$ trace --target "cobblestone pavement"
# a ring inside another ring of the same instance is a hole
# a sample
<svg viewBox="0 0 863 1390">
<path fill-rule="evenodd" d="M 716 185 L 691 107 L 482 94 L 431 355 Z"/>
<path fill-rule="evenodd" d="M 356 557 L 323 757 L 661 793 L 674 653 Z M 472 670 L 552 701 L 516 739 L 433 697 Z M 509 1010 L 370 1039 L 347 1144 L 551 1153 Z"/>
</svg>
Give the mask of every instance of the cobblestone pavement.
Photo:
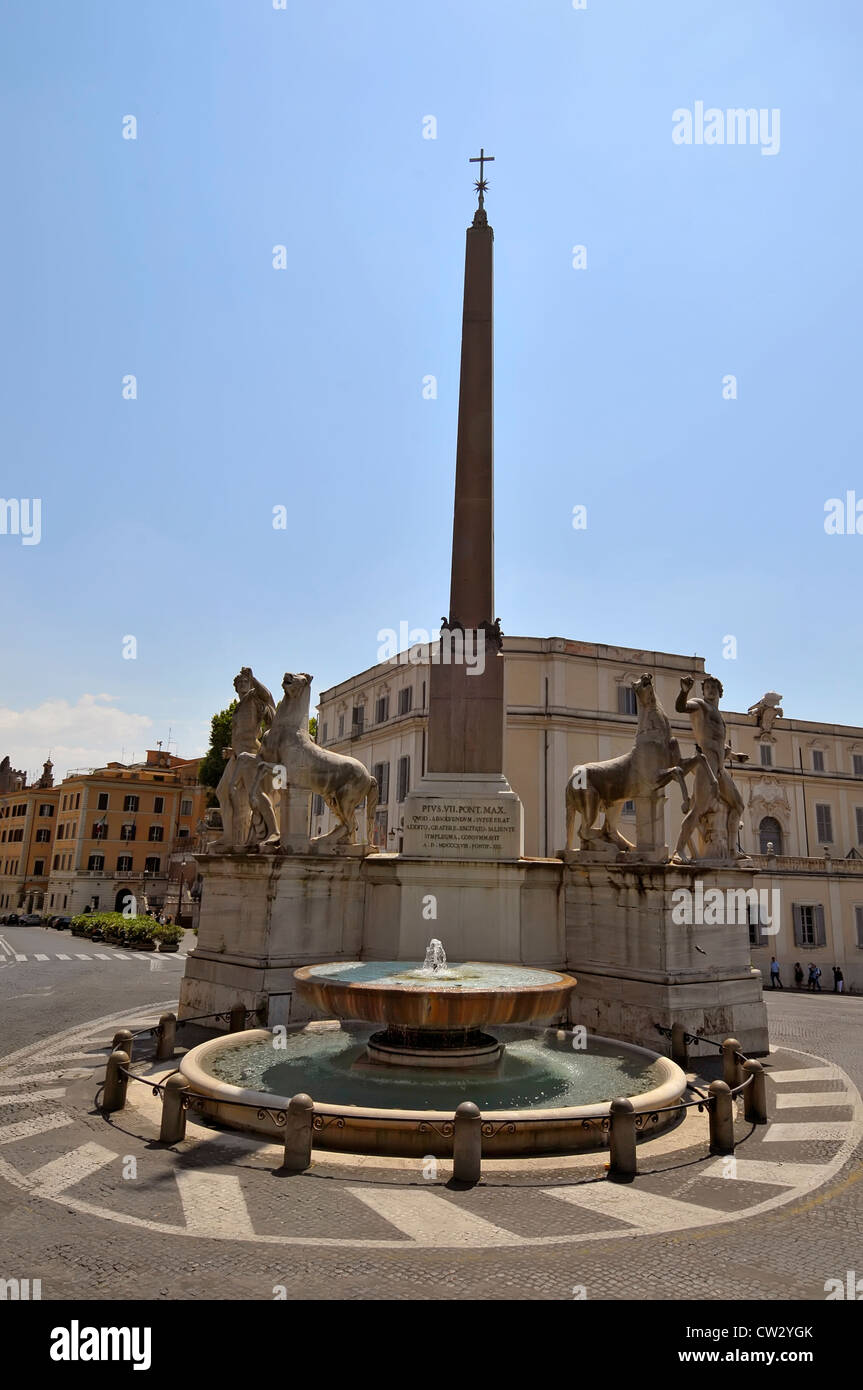
<svg viewBox="0 0 863 1390">
<path fill-rule="evenodd" d="M 130 975 L 106 989 L 94 963 L 77 983 L 49 960 L 53 991 L 63 997 L 62 1008 L 40 1007 L 35 1040 L 31 1006 L 16 1053 L 6 1036 L 0 1066 L 0 1218 L 6 1277 L 42 1278 L 43 1299 L 115 1297 L 272 1299 L 282 1286 L 292 1299 L 492 1298 L 587 1299 L 825 1299 L 824 1282 L 863 1269 L 860 1082 L 863 1077 L 862 1002 L 853 998 L 791 994 L 768 998 L 771 1028 L 770 1126 L 753 1129 L 740 1122 L 735 1161 L 708 1157 L 703 1127 L 674 1153 L 640 1148 L 640 1176 L 624 1187 L 605 1181 L 601 1157 L 580 1160 L 580 1168 L 490 1169 L 477 1189 L 453 1191 L 443 1164 L 437 1181 L 424 1180 L 419 1164 L 384 1169 L 371 1160 L 350 1166 L 322 1154 L 306 1175 L 280 1175 L 275 1146 L 193 1124 L 185 1143 L 169 1151 L 156 1142 L 153 1102 L 137 1101 L 112 1117 L 102 1117 L 93 1102 L 108 1043 L 116 1027 L 146 1024 L 176 1000 L 176 972 L 133 973 L 135 999 L 125 1003 Z M 18 1020 L 37 966 L 28 959 L 0 972 L 0 989 Z M 109 995 L 112 1008 L 94 1011 Z"/>
</svg>

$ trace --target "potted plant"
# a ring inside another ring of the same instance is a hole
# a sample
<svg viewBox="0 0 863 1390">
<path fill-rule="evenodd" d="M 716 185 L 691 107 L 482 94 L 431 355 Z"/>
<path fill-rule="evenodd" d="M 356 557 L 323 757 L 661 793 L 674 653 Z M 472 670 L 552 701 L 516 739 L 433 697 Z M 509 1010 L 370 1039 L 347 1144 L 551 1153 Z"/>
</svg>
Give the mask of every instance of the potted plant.
<svg viewBox="0 0 863 1390">
<path fill-rule="evenodd" d="M 71 933 L 75 936 L 80 937 L 86 936 L 89 923 L 89 914 L 80 914 L 72 918 L 70 926 Z"/>
<path fill-rule="evenodd" d="M 160 924 L 155 927 L 154 935 L 158 943 L 159 952 L 177 952 L 184 936 L 183 928 L 175 924 Z"/>
<path fill-rule="evenodd" d="M 126 942 L 132 949 L 150 951 L 155 951 L 157 943 L 155 937 L 156 924 L 150 917 L 142 916 L 129 919 L 126 929 Z"/>
</svg>

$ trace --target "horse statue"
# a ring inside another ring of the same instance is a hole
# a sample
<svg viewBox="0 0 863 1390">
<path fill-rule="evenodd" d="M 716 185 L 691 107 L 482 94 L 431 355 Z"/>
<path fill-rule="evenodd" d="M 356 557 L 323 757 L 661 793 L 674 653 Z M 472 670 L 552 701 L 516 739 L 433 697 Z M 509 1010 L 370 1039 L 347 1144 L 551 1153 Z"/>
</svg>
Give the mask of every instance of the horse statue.
<svg viewBox="0 0 863 1390">
<path fill-rule="evenodd" d="M 286 673 L 282 681 L 283 697 L 263 738 L 258 757 L 258 767 L 250 798 L 253 814 L 250 842 L 262 849 L 278 848 L 282 841 L 273 802 L 264 784 L 269 780 L 270 786 L 319 794 L 340 823 L 340 841 L 355 844 L 357 834 L 356 811 L 362 800 L 366 798 L 366 838 L 370 846 L 375 847 L 375 813 L 378 803 L 378 782 L 359 760 L 322 748 L 312 740 L 308 730 L 312 675 Z M 282 814 L 282 833 L 287 834 L 287 816 Z"/>
<path fill-rule="evenodd" d="M 586 849 L 598 839 L 610 842 L 623 851 L 636 848 L 619 830 L 618 823 L 624 802 L 631 799 L 655 796 L 669 781 L 676 780 L 681 788 L 684 815 L 690 807 L 685 775 L 704 756 L 697 752 L 695 758 L 682 760 L 677 739 L 672 734 L 670 723 L 656 694 L 651 673 L 645 673 L 631 685 L 636 695 L 638 718 L 635 745 L 629 752 L 606 761 L 588 763 L 574 768 L 566 787 L 566 847 L 569 852 L 574 846 L 576 815 L 580 814 L 579 837 L 582 849 Z M 604 812 L 603 824 L 597 833 L 592 830 L 600 809 Z"/>
</svg>

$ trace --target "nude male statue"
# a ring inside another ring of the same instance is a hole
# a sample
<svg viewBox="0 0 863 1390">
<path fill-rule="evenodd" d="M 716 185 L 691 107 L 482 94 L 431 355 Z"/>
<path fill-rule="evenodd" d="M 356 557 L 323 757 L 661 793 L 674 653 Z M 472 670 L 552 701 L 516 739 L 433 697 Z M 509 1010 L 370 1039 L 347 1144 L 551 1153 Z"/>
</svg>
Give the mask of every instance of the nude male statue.
<svg viewBox="0 0 863 1390">
<path fill-rule="evenodd" d="M 224 851 L 238 850 L 244 847 L 251 821 L 250 797 L 257 767 L 257 757 L 261 744 L 262 730 L 269 728 L 276 710 L 271 692 L 254 677 L 251 667 L 243 667 L 233 682 L 239 699 L 232 715 L 231 746 L 223 752 L 227 762 L 216 792 L 222 816 L 223 833 L 212 849 Z"/>
<path fill-rule="evenodd" d="M 727 740 L 725 722 L 718 707 L 723 691 L 722 683 L 715 677 L 705 675 L 702 681 L 702 698 L 689 698 L 695 679 L 689 675 L 681 678 L 681 688 L 675 703 L 676 712 L 689 714 L 698 752 L 704 755 L 694 765 L 694 786 L 691 808 L 684 818 L 673 858 L 682 859 L 696 829 L 700 830 L 705 841 L 704 828 L 711 824 L 701 818 L 720 812 L 720 801 L 725 809 L 725 831 L 720 851 L 730 860 L 738 858 L 737 835 L 744 804 L 742 796 L 725 767 L 725 759 L 728 754 L 737 761 L 748 761 L 748 754 L 733 754 Z"/>
</svg>

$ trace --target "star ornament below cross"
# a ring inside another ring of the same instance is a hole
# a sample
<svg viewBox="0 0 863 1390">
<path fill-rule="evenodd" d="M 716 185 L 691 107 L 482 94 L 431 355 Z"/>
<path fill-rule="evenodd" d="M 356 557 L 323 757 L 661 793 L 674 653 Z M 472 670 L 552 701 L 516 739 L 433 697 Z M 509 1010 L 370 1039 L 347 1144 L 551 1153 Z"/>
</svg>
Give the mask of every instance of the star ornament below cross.
<svg viewBox="0 0 863 1390">
<path fill-rule="evenodd" d="M 478 193 L 483 193 L 488 190 L 489 183 L 487 179 L 483 178 L 475 180 L 475 187 Z"/>
</svg>

